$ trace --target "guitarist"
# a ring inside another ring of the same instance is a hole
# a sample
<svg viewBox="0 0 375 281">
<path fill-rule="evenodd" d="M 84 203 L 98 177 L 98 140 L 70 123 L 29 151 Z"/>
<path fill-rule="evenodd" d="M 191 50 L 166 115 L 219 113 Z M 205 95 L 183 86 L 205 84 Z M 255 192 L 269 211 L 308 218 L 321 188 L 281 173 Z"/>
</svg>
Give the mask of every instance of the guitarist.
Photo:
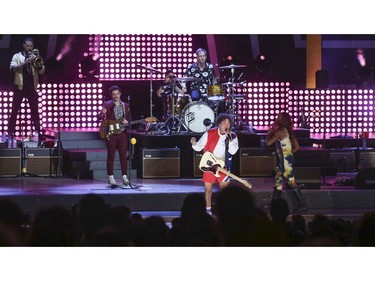
<svg viewBox="0 0 375 281">
<path fill-rule="evenodd" d="M 119 154 L 122 173 L 122 181 L 125 186 L 130 184 L 127 175 L 127 160 L 128 138 L 128 134 L 124 127 L 124 126 L 119 134 L 113 134 L 106 140 L 107 152 L 107 167 L 108 183 L 112 185 L 118 185 L 114 177 L 114 163 L 116 150 L 118 149 Z M 131 120 L 131 115 L 130 111 L 129 104 L 122 101 L 121 98 L 122 93 L 120 87 L 116 86 L 109 87 L 109 94 L 113 99 L 104 102 L 99 116 L 99 121 L 104 120 L 120 120 L 123 125 L 129 124 Z"/>
<path fill-rule="evenodd" d="M 230 131 L 233 122 L 231 116 L 228 114 L 222 113 L 218 115 L 216 122 L 218 126 L 210 129 L 204 133 L 197 142 L 195 137 L 191 137 L 192 148 L 196 151 L 210 151 L 217 159 L 225 161 L 225 169 L 229 171 L 231 167 L 232 157 L 238 150 L 239 146 L 237 137 L 235 133 Z M 203 172 L 203 176 L 202 181 L 204 181 L 206 206 L 207 213 L 212 214 L 211 209 L 211 202 L 213 186 L 218 181 L 220 189 L 225 188 L 229 183 L 230 178 L 226 175 L 221 173 L 220 177 L 216 177 L 212 172 Z"/>
</svg>

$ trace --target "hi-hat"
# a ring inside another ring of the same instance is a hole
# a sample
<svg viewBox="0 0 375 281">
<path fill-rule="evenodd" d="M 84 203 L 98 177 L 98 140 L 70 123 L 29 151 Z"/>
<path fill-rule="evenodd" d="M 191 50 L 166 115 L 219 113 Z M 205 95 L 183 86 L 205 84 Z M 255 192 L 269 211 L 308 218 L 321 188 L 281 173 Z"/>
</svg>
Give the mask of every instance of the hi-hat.
<svg viewBox="0 0 375 281">
<path fill-rule="evenodd" d="M 248 66 L 244 65 L 240 65 L 230 64 L 230 65 L 218 67 L 221 69 L 231 69 L 240 68 L 244 68 Z"/>
<path fill-rule="evenodd" d="M 163 72 L 150 66 L 146 66 L 139 64 L 136 65 L 138 66 L 145 69 L 156 72 L 162 73 Z"/>
<path fill-rule="evenodd" d="M 202 80 L 200 78 L 188 77 L 182 77 L 180 78 L 176 78 L 177 81 L 189 82 L 200 81 Z"/>
</svg>

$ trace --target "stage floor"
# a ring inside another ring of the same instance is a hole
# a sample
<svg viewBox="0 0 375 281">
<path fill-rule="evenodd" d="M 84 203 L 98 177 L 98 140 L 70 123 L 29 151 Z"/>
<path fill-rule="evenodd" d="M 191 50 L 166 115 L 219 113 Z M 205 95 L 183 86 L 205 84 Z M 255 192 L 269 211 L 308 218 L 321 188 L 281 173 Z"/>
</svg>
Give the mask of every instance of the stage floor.
<svg viewBox="0 0 375 281">
<path fill-rule="evenodd" d="M 149 179 L 135 178 L 131 180 L 133 188 L 119 189 L 112 189 L 105 180 L 79 180 L 63 177 L 20 177 L 16 178 L 0 178 L 0 197 L 8 197 L 15 201 L 26 215 L 31 215 L 41 208 L 51 205 L 60 205 L 69 209 L 79 202 L 82 196 L 92 193 L 102 195 L 108 205 L 126 205 L 135 213 L 139 213 L 143 216 L 160 215 L 164 217 L 167 223 L 180 215 L 180 211 L 184 198 L 190 193 L 204 193 L 204 188 L 200 178 L 156 179 Z M 332 217 L 353 220 L 359 219 L 365 212 L 375 208 L 375 190 L 360 190 L 351 185 L 339 185 L 335 183 L 345 179 L 351 180 L 356 174 L 341 174 L 337 176 L 324 178 L 319 189 L 303 189 L 304 196 L 309 206 L 309 211 L 303 214 L 307 221 L 311 221 L 316 213 L 323 214 Z M 252 190 L 257 205 L 268 213 L 269 205 L 273 189 L 273 177 L 268 177 L 245 178 L 254 185 Z M 285 190 L 282 195 L 288 202 L 291 209 L 295 203 L 293 199 Z M 218 189 L 214 188 L 214 197 Z"/>
</svg>

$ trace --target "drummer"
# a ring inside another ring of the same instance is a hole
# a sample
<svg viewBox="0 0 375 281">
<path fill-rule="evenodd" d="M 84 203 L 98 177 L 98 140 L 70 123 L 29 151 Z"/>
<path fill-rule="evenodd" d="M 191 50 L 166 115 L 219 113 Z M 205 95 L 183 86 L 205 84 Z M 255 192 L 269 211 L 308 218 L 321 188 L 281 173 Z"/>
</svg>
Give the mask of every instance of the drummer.
<svg viewBox="0 0 375 281">
<path fill-rule="evenodd" d="M 216 77 L 215 78 L 214 68 L 213 64 L 207 62 L 207 52 L 204 48 L 199 48 L 196 52 L 196 62 L 189 65 L 185 72 L 186 76 L 200 79 L 199 81 L 195 81 L 191 82 L 190 88 L 191 92 L 191 97 L 193 101 L 206 100 L 207 96 L 208 86 L 215 83 Z"/>
<path fill-rule="evenodd" d="M 171 110 L 168 106 L 168 97 L 172 98 L 172 94 L 178 95 L 182 95 L 186 93 L 186 89 L 183 89 L 179 83 L 176 83 L 176 77 L 173 72 L 172 70 L 167 70 L 165 73 L 165 79 L 157 90 L 156 93 L 157 96 L 162 99 L 163 103 L 163 115 L 162 120 L 166 120 L 168 116 L 168 111 L 172 111 Z M 172 93 L 172 90 L 174 86 L 174 92 Z"/>
</svg>

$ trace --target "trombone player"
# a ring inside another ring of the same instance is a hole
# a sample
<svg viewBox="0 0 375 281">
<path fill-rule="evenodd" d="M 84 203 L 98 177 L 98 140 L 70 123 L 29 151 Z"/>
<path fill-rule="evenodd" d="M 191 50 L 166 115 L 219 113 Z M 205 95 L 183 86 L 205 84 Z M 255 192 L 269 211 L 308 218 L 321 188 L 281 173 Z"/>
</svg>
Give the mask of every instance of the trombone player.
<svg viewBox="0 0 375 281">
<path fill-rule="evenodd" d="M 35 130 L 38 132 L 39 142 L 42 137 L 40 123 L 40 118 L 38 110 L 38 97 L 37 88 L 39 79 L 39 75 L 45 74 L 45 68 L 43 59 L 39 54 L 39 50 L 34 48 L 34 42 L 32 38 L 28 37 L 23 40 L 23 51 L 14 54 L 10 63 L 10 69 L 14 74 L 14 83 L 15 87 L 13 97 L 12 106 L 12 110 L 8 124 L 8 136 L 12 138 L 14 135 L 16 122 L 16 118 L 22 102 L 25 97 L 28 100 L 31 112 L 31 118 L 34 124 Z"/>
</svg>

